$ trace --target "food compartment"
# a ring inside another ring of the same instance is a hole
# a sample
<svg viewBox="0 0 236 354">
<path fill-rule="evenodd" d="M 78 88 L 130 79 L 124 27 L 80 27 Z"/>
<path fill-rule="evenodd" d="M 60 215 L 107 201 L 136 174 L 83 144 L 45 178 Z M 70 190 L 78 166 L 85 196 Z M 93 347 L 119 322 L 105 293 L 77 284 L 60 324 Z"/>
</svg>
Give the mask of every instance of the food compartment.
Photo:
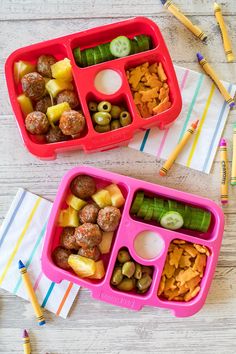
<svg viewBox="0 0 236 354">
<path fill-rule="evenodd" d="M 151 293 L 154 285 L 157 272 L 153 265 L 143 265 L 135 260 L 131 255 L 131 253 L 127 247 L 123 247 L 118 250 L 116 256 L 116 260 L 111 276 L 110 281 L 110 285 L 115 292 L 128 294 L 132 296 L 148 297 Z"/>
<path fill-rule="evenodd" d="M 93 124 L 94 130 L 98 133 L 107 133 L 112 134 L 112 131 L 116 130 L 120 130 L 124 131 L 132 125 L 133 118 L 132 113 L 129 107 L 129 103 L 125 94 L 116 96 L 110 99 L 105 98 L 102 94 L 98 95 L 92 94 L 94 93 L 89 93 L 86 100 L 90 115 L 90 118 Z"/>
<path fill-rule="evenodd" d="M 174 238 L 169 245 L 169 246 L 165 263 L 160 278 L 157 292 L 157 296 L 160 301 L 168 306 L 169 304 L 178 302 L 188 304 L 196 303 L 205 289 L 207 282 L 209 283 L 209 270 L 212 264 L 212 259 L 211 250 L 207 247 L 199 243 L 194 243 L 189 240 L 179 239 Z"/>
<path fill-rule="evenodd" d="M 86 36 L 80 36 L 76 37 L 71 40 L 71 49 L 73 53 L 75 61 L 80 68 L 85 68 L 94 65 L 120 58 L 151 50 L 159 45 L 160 37 L 162 38 L 159 29 L 155 23 L 145 18 L 136 18 L 118 23 L 116 24 L 106 25 L 99 28 L 99 36 L 97 29 L 92 29 L 86 32 Z M 118 39 L 115 42 L 114 39 Z"/>
<path fill-rule="evenodd" d="M 50 243 L 48 246 L 48 251 L 50 262 L 50 266 L 57 275 L 63 279 L 67 279 L 87 286 L 99 284 L 103 282 L 105 278 L 106 272 L 113 246 L 122 218 L 123 208 L 128 192 L 127 187 L 122 183 L 117 183 L 105 178 L 101 178 L 95 175 L 81 173 L 77 173 L 72 175 L 66 182 L 64 189 L 59 190 L 59 195 L 54 212 L 54 221 L 50 235 Z M 61 258 L 64 263 L 61 263 Z"/>
<path fill-rule="evenodd" d="M 189 199 L 186 203 L 182 198 L 173 198 L 172 195 L 154 193 L 144 189 L 136 191 L 130 210 L 130 215 L 134 220 L 138 220 L 141 222 L 157 226 L 157 227 L 176 231 L 180 234 L 186 234 L 200 239 L 209 240 L 214 239 L 217 235 L 217 230 L 216 215 L 211 208 L 206 208 L 206 205 L 199 203 L 193 198 Z"/>
<path fill-rule="evenodd" d="M 144 53 L 142 57 L 133 58 L 127 61 L 125 66 L 126 74 L 126 79 L 129 85 L 129 89 L 134 101 L 137 111 L 142 119 L 150 119 L 154 117 L 158 117 L 163 118 L 163 114 L 171 116 L 175 107 L 180 113 L 181 106 L 181 102 L 179 89 L 175 74 L 166 58 L 162 53 L 158 51 L 152 54 Z"/>
<path fill-rule="evenodd" d="M 63 42 L 52 43 L 54 44 L 39 44 L 16 51 L 10 56 L 6 65 L 7 70 L 11 70 L 11 77 L 7 76 L 8 86 L 11 99 L 24 140 L 28 138 L 35 144 L 44 144 L 59 143 L 60 149 L 69 140 L 81 138 L 87 135 L 88 130 L 84 116 L 81 110 L 80 100 L 74 80 L 72 66 L 68 57 L 68 49 Z M 65 112 L 70 110 L 76 111 L 69 114 Z M 63 121 L 59 118 L 64 114 Z"/>
</svg>

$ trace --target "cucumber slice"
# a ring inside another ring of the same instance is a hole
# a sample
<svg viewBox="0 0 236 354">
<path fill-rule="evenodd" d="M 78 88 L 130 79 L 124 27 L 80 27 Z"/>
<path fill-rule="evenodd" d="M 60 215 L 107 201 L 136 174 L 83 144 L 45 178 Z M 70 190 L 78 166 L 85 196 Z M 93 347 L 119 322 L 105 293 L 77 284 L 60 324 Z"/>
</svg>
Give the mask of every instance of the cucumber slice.
<svg viewBox="0 0 236 354">
<path fill-rule="evenodd" d="M 130 54 L 135 54 L 139 52 L 139 48 L 137 42 L 134 40 L 130 40 L 131 47 L 131 51 Z"/>
<path fill-rule="evenodd" d="M 80 65 L 81 65 L 82 60 L 81 51 L 79 47 L 78 47 L 74 49 L 73 52 L 74 58 L 77 64 Z"/>
<path fill-rule="evenodd" d="M 136 214 L 139 210 L 143 202 L 144 198 L 144 193 L 142 192 L 137 192 L 136 196 L 132 204 L 130 212 L 132 214 Z"/>
<path fill-rule="evenodd" d="M 87 65 L 90 66 L 95 64 L 94 59 L 94 52 L 93 48 L 90 48 L 85 50 L 86 53 Z"/>
<path fill-rule="evenodd" d="M 190 226 L 192 216 L 191 213 L 191 207 L 190 207 L 186 205 L 185 206 L 185 212 L 184 223 L 184 227 L 187 228 L 188 228 L 189 224 Z"/>
<path fill-rule="evenodd" d="M 177 211 L 177 202 L 172 200 L 168 200 L 168 205 L 170 212 L 172 210 L 173 211 Z"/>
<path fill-rule="evenodd" d="M 114 57 L 111 52 L 110 49 L 110 43 L 105 43 L 104 46 L 106 51 L 107 59 L 107 60 L 111 60 L 115 58 Z"/>
<path fill-rule="evenodd" d="M 139 52 L 141 52 L 146 51 L 150 49 L 150 37 L 149 37 L 145 35 L 137 35 L 139 36 L 135 36 L 134 38 L 137 42 L 139 50 Z"/>
<path fill-rule="evenodd" d="M 138 217 L 143 218 L 144 218 L 148 211 L 149 205 L 149 200 L 145 199 L 144 200 L 137 214 Z"/>
<path fill-rule="evenodd" d="M 206 211 L 205 210 L 204 215 L 202 222 L 200 229 L 201 227 L 201 230 L 199 231 L 206 232 L 207 232 L 211 222 L 211 213 Z"/>
<path fill-rule="evenodd" d="M 99 46 L 97 46 L 93 48 L 94 62 L 96 64 L 101 63 L 103 61 L 101 53 L 98 47 Z"/>
<path fill-rule="evenodd" d="M 110 42 L 110 51 L 112 55 L 119 58 L 124 57 L 129 55 L 131 51 L 131 46 L 129 38 L 128 38 L 125 36 L 118 36 Z"/>
<path fill-rule="evenodd" d="M 106 45 L 104 44 L 100 44 L 102 45 L 98 45 L 98 48 L 100 52 L 102 59 L 103 62 L 106 61 L 110 60 L 109 59 L 109 53 L 107 52 Z"/>
<path fill-rule="evenodd" d="M 183 219 L 182 215 L 180 213 L 173 211 L 169 211 L 162 216 L 160 222 L 161 226 L 167 229 L 174 230 L 180 229 L 183 225 L 184 222 Z"/>
<path fill-rule="evenodd" d="M 81 52 L 81 66 L 84 67 L 88 66 L 86 55 L 86 51 L 85 50 Z"/>
<path fill-rule="evenodd" d="M 152 198 L 150 201 L 150 202 L 148 210 L 144 218 L 144 220 L 147 220 L 148 221 L 152 219 L 154 208 L 154 203 Z"/>
</svg>

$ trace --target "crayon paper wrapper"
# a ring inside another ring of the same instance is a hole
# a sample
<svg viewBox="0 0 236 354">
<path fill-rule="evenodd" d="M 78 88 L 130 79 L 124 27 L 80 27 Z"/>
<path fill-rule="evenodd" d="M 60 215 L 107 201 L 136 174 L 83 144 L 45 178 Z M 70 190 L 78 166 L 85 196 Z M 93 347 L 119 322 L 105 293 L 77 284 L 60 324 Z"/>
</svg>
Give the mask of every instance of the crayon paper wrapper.
<svg viewBox="0 0 236 354">
<path fill-rule="evenodd" d="M 230 108 L 210 78 L 205 74 L 177 66 L 175 66 L 176 75 L 178 80 L 183 102 L 181 113 L 175 122 L 168 128 L 164 130 L 155 127 L 148 130 L 137 133 L 129 144 L 129 147 L 155 156 L 159 159 L 167 159 L 192 122 L 199 119 L 199 123 L 197 131 L 187 144 L 176 160 L 177 163 L 208 174 L 209 175 L 217 149 L 230 109 Z M 236 90 L 236 85 L 222 81 L 230 95 L 234 97 Z"/>
<path fill-rule="evenodd" d="M 19 189 L 14 199 L 0 230 L 0 287 L 18 296 L 28 300 L 27 294 L 23 284 L 21 275 L 18 269 L 18 262 L 20 258 L 26 266 L 39 303 L 42 307 L 66 319 L 75 298 L 79 290 L 79 286 L 71 283 L 67 281 L 63 281 L 58 284 L 51 281 L 42 273 L 41 260 L 42 247 L 52 203 L 42 198 L 23 189 Z"/>
</svg>

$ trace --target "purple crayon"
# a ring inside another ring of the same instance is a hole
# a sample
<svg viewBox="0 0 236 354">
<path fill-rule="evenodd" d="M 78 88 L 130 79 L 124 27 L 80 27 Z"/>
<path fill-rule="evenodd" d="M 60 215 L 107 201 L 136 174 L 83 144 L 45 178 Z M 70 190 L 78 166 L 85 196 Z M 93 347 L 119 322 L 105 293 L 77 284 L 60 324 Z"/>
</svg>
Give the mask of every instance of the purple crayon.
<svg viewBox="0 0 236 354">
<path fill-rule="evenodd" d="M 221 93 L 227 103 L 229 104 L 230 108 L 234 107 L 235 105 L 234 99 L 232 98 L 218 77 L 213 69 L 209 64 L 205 58 L 200 54 L 202 53 L 196 53 L 199 64 L 202 66 L 203 69 L 206 73 L 213 81 Z"/>
<path fill-rule="evenodd" d="M 27 330 L 24 330 L 23 333 L 23 337 L 22 335 L 23 342 L 24 354 L 30 354 L 31 352 L 30 340 Z"/>
<path fill-rule="evenodd" d="M 223 137 L 220 141 L 219 147 L 220 155 L 220 163 L 221 183 L 221 203 L 224 205 L 228 203 L 228 169 L 227 150 L 227 144 L 225 139 Z"/>
</svg>

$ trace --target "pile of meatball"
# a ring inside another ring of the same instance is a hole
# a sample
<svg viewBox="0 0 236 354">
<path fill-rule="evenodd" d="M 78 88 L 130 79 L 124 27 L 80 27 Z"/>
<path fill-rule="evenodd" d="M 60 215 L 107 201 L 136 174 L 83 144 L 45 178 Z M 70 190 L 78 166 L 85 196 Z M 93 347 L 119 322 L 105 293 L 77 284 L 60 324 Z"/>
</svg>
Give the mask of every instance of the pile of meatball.
<svg viewBox="0 0 236 354">
<path fill-rule="evenodd" d="M 121 216 L 121 213 L 119 209 L 113 206 L 108 206 L 100 209 L 97 204 L 89 201 L 91 197 L 96 191 L 96 184 L 92 177 L 85 175 L 78 175 L 71 183 L 70 187 L 71 191 L 75 196 L 84 200 L 88 200 L 88 203 L 78 212 L 79 216 L 80 226 L 76 227 L 67 227 L 63 228 L 60 238 L 60 244 L 53 252 L 52 257 L 55 264 L 59 267 L 67 270 L 71 269 L 68 263 L 69 256 L 73 253 L 98 261 L 101 255 L 98 246 L 102 239 L 102 232 L 112 232 L 116 230 L 119 224 Z"/>
<path fill-rule="evenodd" d="M 37 61 L 36 69 L 37 71 L 26 74 L 21 80 L 22 88 L 24 94 L 31 99 L 35 110 L 26 116 L 25 123 L 26 128 L 29 133 L 35 135 L 44 135 L 47 143 L 51 143 L 58 142 L 78 137 L 85 128 L 85 119 L 81 111 L 74 110 L 79 108 L 79 101 L 76 93 L 72 90 L 65 90 L 59 93 L 53 102 L 49 95 L 47 93 L 45 88 L 46 80 L 44 79 L 51 79 L 52 77 L 51 67 L 56 61 L 55 57 L 51 55 L 41 55 Z M 59 121 L 59 124 L 52 127 L 50 124 L 46 114 L 48 107 L 67 101 L 71 109 L 70 111 L 65 111 L 62 115 Z"/>
</svg>

